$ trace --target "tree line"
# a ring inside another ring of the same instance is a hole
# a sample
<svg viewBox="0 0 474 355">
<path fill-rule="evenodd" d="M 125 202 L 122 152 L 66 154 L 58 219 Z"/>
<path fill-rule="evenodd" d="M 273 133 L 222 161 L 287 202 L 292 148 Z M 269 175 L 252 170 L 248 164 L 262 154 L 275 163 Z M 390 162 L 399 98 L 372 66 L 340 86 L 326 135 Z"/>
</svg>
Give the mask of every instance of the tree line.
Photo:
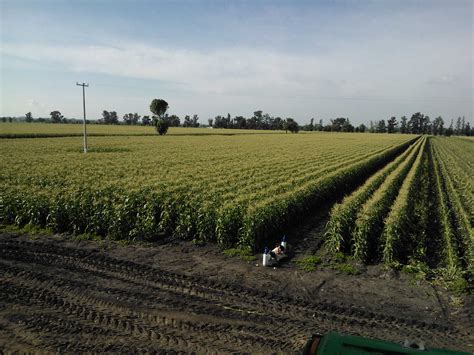
<svg viewBox="0 0 474 355">
<path fill-rule="evenodd" d="M 390 133 L 423 134 L 443 135 L 447 136 L 456 135 L 474 136 L 474 129 L 464 117 L 459 117 L 455 120 L 451 120 L 449 126 L 446 126 L 444 119 L 440 116 L 433 119 L 419 112 L 414 113 L 409 119 L 404 115 L 399 120 L 393 116 L 386 120 L 370 121 L 369 125 L 361 124 L 357 126 L 352 125 L 349 118 L 341 117 L 330 119 L 326 125 L 321 118 L 316 124 L 313 117 L 308 124 L 301 126 L 292 118 L 274 117 L 260 110 L 254 112 L 252 116 L 248 118 L 242 116 L 220 115 L 208 119 L 208 126 L 214 128 L 235 129 L 270 130 L 283 130 L 296 133 L 300 130 L 308 131 Z M 170 115 L 166 113 L 168 106 L 165 100 L 155 99 L 150 106 L 150 111 L 154 114 L 151 116 L 147 115 L 141 116 L 137 113 L 128 113 L 123 116 L 121 122 L 116 111 L 103 110 L 100 120 L 88 120 L 89 123 L 116 125 L 120 124 L 129 125 L 135 125 L 156 126 L 159 120 L 161 126 L 174 127 L 200 127 L 199 118 L 197 114 L 185 116 L 183 120 L 175 114 Z M 31 112 L 25 113 L 25 122 L 76 123 L 81 123 L 82 120 L 65 118 L 59 110 L 51 111 L 49 119 L 41 118 L 34 120 Z M 11 122 L 16 121 L 15 117 L 1 117 L 2 122 Z M 153 104 L 156 100 L 161 101 L 163 111 L 158 110 Z"/>
</svg>

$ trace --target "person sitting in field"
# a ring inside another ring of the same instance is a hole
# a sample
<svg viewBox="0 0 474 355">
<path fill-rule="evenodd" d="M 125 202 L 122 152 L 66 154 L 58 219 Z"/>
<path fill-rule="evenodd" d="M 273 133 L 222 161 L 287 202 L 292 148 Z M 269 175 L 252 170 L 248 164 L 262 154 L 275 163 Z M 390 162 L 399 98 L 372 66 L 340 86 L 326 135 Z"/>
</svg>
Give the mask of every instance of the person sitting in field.
<svg viewBox="0 0 474 355">
<path fill-rule="evenodd" d="M 286 256 L 285 253 L 285 247 L 279 244 L 269 253 L 271 258 L 270 260 L 273 262 L 277 262 L 279 261 Z"/>
</svg>

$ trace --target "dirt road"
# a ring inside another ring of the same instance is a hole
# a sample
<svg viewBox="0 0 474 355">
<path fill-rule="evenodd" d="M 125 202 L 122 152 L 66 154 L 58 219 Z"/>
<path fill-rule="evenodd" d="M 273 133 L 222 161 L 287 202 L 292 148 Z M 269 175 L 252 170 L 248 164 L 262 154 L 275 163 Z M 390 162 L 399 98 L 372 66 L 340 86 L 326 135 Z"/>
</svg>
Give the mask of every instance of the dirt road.
<svg viewBox="0 0 474 355">
<path fill-rule="evenodd" d="M 273 352 L 288 353 L 298 352 L 311 334 L 333 330 L 392 341 L 408 339 L 422 340 L 426 345 L 472 351 L 474 347 L 473 304 L 472 296 L 456 299 L 446 292 L 427 283 L 416 284 L 407 276 L 385 273 L 381 267 L 370 267 L 359 276 L 347 275 L 327 268 L 309 273 L 300 270 L 291 262 L 278 269 L 256 266 L 260 261 L 247 262 L 226 256 L 214 246 L 197 246 L 183 241 L 172 241 L 159 245 L 137 245 L 121 246 L 90 241 L 76 241 L 60 236 L 44 236 L 34 239 L 24 235 L 1 234 L 0 242 L 0 348 L 7 351 L 96 352 L 176 352 L 219 353 L 240 352 L 263 353 Z"/>
</svg>

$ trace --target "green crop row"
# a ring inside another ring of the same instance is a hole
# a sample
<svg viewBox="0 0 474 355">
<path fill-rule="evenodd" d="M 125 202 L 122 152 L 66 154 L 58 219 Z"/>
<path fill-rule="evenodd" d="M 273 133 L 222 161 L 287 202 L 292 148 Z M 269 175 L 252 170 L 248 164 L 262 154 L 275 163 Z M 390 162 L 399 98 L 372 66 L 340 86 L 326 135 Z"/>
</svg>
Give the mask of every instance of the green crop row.
<svg viewBox="0 0 474 355">
<path fill-rule="evenodd" d="M 426 220 L 426 206 L 421 205 L 421 210 L 416 213 L 415 208 L 418 196 L 423 190 L 422 178 L 424 165 L 424 161 L 426 161 L 427 140 L 425 139 L 413 165 L 402 185 L 388 215 L 384 221 L 384 228 L 381 236 L 382 250 L 382 260 L 388 264 L 398 261 L 406 262 L 408 255 L 416 249 L 416 245 L 415 240 L 423 239 L 424 229 L 413 228 L 420 222 L 420 218 Z M 424 243 L 419 244 L 424 245 Z"/>
<path fill-rule="evenodd" d="M 366 262 L 371 261 L 378 260 L 380 253 L 380 237 L 383 227 L 383 220 L 387 215 L 393 202 L 396 198 L 401 186 L 412 166 L 416 158 L 422 150 L 417 146 L 411 153 L 404 162 L 397 167 L 386 179 L 380 187 L 367 202 L 363 205 L 358 213 L 353 232 L 353 246 L 352 253 L 355 259 Z M 424 136 L 421 140 L 427 140 Z"/>
<path fill-rule="evenodd" d="M 471 273 L 474 272 L 474 231 L 469 220 L 469 216 L 464 209 L 453 182 L 451 169 L 452 170 L 456 169 L 456 166 L 451 165 L 448 167 L 446 162 L 439 157 L 439 153 L 436 145 L 435 144 L 434 149 L 435 156 L 437 157 L 438 168 L 443 181 L 443 187 L 445 194 L 447 203 L 450 209 L 450 221 L 452 225 L 455 250 L 462 268 L 467 268 Z"/>
<path fill-rule="evenodd" d="M 329 220 L 326 226 L 325 243 L 328 250 L 333 253 L 342 252 L 348 253 L 352 246 L 352 232 L 357 215 L 357 212 L 361 207 L 373 194 L 385 180 L 389 174 L 393 172 L 411 153 L 421 143 L 420 139 L 413 144 L 403 153 L 385 167 L 371 177 L 358 189 L 350 195 L 344 198 L 342 202 L 335 204 L 331 210 Z"/>
</svg>

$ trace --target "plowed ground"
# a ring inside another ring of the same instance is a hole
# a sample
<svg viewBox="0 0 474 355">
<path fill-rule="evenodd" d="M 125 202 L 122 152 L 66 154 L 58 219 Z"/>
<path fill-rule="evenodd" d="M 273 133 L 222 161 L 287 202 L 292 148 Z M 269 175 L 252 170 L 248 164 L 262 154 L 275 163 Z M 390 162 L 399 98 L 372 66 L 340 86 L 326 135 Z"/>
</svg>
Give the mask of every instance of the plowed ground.
<svg viewBox="0 0 474 355">
<path fill-rule="evenodd" d="M 217 353 L 243 352 L 260 353 L 297 353 L 311 334 L 334 330 L 346 333 L 399 342 L 405 339 L 422 340 L 426 345 L 473 351 L 473 297 L 464 297 L 454 302 L 450 294 L 425 282 L 417 283 L 407 276 L 387 273 L 377 266 L 370 267 L 359 276 L 348 275 L 329 269 L 323 269 L 309 273 L 300 270 L 290 262 L 276 269 L 256 266 L 261 260 L 249 262 L 227 257 L 214 246 L 196 246 L 186 242 L 170 240 L 163 244 L 120 246 L 89 241 L 78 242 L 62 236 L 44 236 L 33 239 L 25 235 L 1 234 L 0 242 L 0 349 L 9 352 L 131 352 L 172 353 L 176 352 Z"/>
</svg>

